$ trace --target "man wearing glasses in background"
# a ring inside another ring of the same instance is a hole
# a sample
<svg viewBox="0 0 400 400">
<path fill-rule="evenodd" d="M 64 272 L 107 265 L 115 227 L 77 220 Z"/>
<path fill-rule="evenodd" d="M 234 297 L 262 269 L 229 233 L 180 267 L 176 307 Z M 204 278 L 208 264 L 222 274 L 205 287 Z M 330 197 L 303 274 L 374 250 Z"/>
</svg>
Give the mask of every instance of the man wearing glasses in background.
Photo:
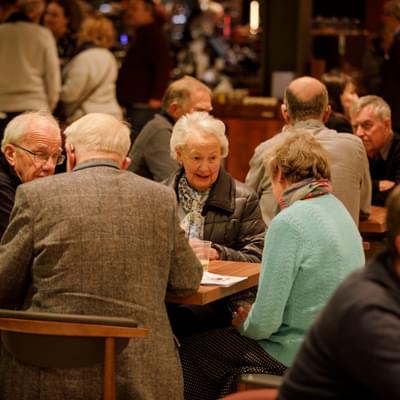
<svg viewBox="0 0 400 400">
<path fill-rule="evenodd" d="M 43 111 L 27 112 L 19 115 L 11 120 L 6 127 L 1 145 L 0 168 L 0 239 L 8 224 L 10 214 L 14 203 L 15 193 L 17 188 L 21 183 L 25 183 L 41 177 L 49 176 L 54 174 L 56 166 L 62 164 L 65 158 L 62 154 L 62 145 L 60 128 L 56 120 L 49 112 Z"/>
</svg>

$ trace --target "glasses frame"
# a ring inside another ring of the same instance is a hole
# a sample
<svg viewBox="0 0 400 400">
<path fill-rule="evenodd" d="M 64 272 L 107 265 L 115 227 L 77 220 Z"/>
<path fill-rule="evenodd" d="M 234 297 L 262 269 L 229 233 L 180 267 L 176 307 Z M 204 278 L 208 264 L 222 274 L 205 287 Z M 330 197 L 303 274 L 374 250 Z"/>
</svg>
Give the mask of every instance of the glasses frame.
<svg viewBox="0 0 400 400">
<path fill-rule="evenodd" d="M 49 155 L 39 154 L 20 145 L 16 144 L 11 144 L 14 146 L 19 149 L 24 151 L 32 155 L 34 160 L 42 162 L 42 164 L 45 164 L 51 158 L 53 159 L 51 155 Z M 60 153 L 55 161 L 56 166 L 57 165 L 61 165 L 65 160 L 65 155 L 61 154 Z"/>
</svg>

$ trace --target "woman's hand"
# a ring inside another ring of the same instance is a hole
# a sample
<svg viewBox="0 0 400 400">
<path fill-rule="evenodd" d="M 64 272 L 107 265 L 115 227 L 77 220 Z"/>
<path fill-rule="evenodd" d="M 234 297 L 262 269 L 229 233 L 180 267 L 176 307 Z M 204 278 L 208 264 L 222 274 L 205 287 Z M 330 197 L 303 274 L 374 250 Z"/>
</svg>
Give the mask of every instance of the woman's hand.
<svg viewBox="0 0 400 400">
<path fill-rule="evenodd" d="M 219 253 L 215 248 L 211 248 L 210 251 L 209 256 L 210 254 L 210 260 L 218 260 L 220 259 L 219 254 Z"/>
<path fill-rule="evenodd" d="M 196 239 L 190 239 L 189 242 L 190 245 L 195 254 L 198 254 L 200 250 L 200 252 L 204 252 L 204 245 L 202 240 Z M 208 255 L 209 255 L 209 260 L 218 260 L 220 259 L 219 254 L 219 252 L 214 248 L 210 247 Z"/>
<path fill-rule="evenodd" d="M 231 323 L 234 328 L 238 330 L 244 321 L 247 317 L 251 309 L 252 305 L 248 304 L 238 308 L 238 310 L 232 314 L 232 319 Z"/>
</svg>

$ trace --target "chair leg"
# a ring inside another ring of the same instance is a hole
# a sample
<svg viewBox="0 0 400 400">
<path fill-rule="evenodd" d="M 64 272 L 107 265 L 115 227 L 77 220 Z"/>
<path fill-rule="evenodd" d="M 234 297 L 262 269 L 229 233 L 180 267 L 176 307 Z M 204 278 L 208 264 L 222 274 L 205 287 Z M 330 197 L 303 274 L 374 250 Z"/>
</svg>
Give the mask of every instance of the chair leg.
<svg viewBox="0 0 400 400">
<path fill-rule="evenodd" d="M 115 338 L 105 338 L 104 366 L 103 398 L 105 400 L 116 400 L 116 379 L 115 356 Z"/>
</svg>

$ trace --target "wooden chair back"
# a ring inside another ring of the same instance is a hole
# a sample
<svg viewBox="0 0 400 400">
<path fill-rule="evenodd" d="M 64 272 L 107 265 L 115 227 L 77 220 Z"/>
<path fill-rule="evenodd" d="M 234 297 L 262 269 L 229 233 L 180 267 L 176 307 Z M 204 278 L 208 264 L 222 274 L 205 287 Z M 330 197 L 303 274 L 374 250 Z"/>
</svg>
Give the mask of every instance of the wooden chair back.
<svg viewBox="0 0 400 400">
<path fill-rule="evenodd" d="M 273 389 L 269 388 L 271 389 L 260 389 L 244 391 L 234 393 L 227 396 L 222 399 L 224 400 L 276 400 L 278 397 L 278 389 Z"/>
<path fill-rule="evenodd" d="M 127 318 L 35 312 L 5 310 L 0 310 L 0 321 L 1 341 L 6 350 L 21 362 L 38 367 L 53 368 L 76 368 L 104 362 L 103 389 L 103 400 L 116 400 L 116 375 L 115 358 L 127 345 L 130 338 L 142 338 L 150 334 L 147 329 L 138 327 L 136 322 Z"/>
</svg>

